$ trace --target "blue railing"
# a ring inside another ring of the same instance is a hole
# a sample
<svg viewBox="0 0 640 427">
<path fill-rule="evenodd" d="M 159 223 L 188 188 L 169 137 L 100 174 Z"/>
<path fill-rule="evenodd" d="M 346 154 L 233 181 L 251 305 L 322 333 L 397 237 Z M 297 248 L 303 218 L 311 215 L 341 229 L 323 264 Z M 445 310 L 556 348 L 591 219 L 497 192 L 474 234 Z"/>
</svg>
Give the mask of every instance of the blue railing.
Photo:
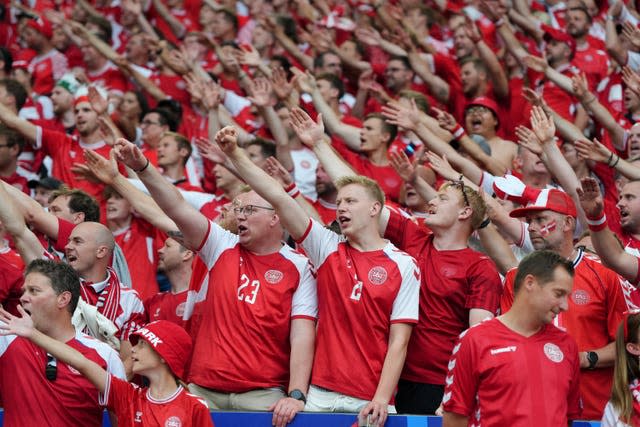
<svg viewBox="0 0 640 427">
<path fill-rule="evenodd" d="M 272 425 L 271 423 L 272 417 L 270 413 L 248 412 L 216 412 L 211 414 L 216 427 L 241 427 L 245 426 L 258 427 L 263 426 L 267 427 Z M 302 413 L 297 415 L 293 422 L 288 426 L 295 427 L 350 427 L 356 420 L 355 414 L 320 414 Z M 442 421 L 440 417 L 424 416 L 407 416 L 398 415 L 394 416 L 390 416 L 385 427 L 442 427 Z M 573 427 L 601 427 L 599 422 L 579 421 L 573 423 Z M 111 427 L 105 412 L 104 427 Z M 3 426 L 3 411 L 0 410 L 0 426 Z"/>
</svg>

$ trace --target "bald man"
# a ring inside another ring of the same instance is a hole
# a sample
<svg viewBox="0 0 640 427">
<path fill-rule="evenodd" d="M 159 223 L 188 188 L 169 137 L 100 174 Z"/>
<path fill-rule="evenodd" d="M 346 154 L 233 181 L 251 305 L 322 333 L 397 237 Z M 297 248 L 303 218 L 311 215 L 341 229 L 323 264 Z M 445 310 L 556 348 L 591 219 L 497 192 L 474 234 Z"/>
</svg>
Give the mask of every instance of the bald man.
<svg viewBox="0 0 640 427">
<path fill-rule="evenodd" d="M 73 230 L 65 247 L 65 255 L 68 263 L 79 275 L 81 279 L 81 296 L 84 301 L 97 307 L 98 311 L 114 323 L 118 329 L 117 336 L 121 344 L 120 355 L 129 373 L 130 355 L 131 346 L 128 340 L 129 335 L 145 323 L 143 303 L 135 290 L 125 287 L 120 281 L 116 273 L 110 266 L 115 244 L 112 232 L 105 226 L 96 222 L 85 222 L 77 225 Z"/>
</svg>

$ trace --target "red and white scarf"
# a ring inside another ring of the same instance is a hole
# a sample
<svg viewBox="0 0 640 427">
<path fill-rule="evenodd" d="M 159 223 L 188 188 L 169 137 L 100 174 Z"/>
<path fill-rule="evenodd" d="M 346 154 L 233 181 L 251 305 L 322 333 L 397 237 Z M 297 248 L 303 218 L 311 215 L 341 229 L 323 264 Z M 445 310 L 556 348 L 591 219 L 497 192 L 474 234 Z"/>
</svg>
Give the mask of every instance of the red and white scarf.
<svg viewBox="0 0 640 427">
<path fill-rule="evenodd" d="M 106 280 L 106 284 L 102 290 L 98 291 L 94 288 L 94 283 L 81 279 L 81 295 L 84 301 L 98 308 L 98 312 L 102 314 L 115 324 L 118 317 L 122 314 L 122 310 L 120 306 L 120 282 L 116 273 L 111 267 L 107 267 L 108 276 Z"/>
</svg>

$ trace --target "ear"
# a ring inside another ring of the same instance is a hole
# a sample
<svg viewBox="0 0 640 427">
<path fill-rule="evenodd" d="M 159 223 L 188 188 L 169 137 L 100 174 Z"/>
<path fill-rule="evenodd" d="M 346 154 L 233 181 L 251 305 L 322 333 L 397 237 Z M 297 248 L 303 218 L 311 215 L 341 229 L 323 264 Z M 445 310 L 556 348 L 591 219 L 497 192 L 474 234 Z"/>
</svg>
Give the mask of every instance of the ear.
<svg viewBox="0 0 640 427">
<path fill-rule="evenodd" d="M 532 274 L 527 274 L 529 275 L 526 275 L 523 281 L 522 287 L 524 287 L 527 291 L 531 291 L 536 284 L 537 284 L 537 280 L 536 279 Z"/>
<path fill-rule="evenodd" d="M 63 292 L 57 296 L 57 304 L 58 308 L 64 308 L 69 305 L 69 304 L 71 300 L 71 292 L 67 291 Z"/>
<path fill-rule="evenodd" d="M 76 212 L 72 214 L 73 222 L 76 225 L 81 223 L 85 221 L 85 213 L 83 212 Z"/>
<path fill-rule="evenodd" d="M 110 255 L 108 250 L 107 246 L 102 245 L 101 247 L 100 245 L 96 251 L 96 257 L 97 259 L 101 259 L 105 257 Z"/>
<path fill-rule="evenodd" d="M 374 217 L 380 214 L 382 207 L 382 205 L 377 201 L 376 201 L 371 205 L 370 210 L 370 216 L 373 217 Z"/>
<path fill-rule="evenodd" d="M 573 231 L 575 227 L 575 222 L 576 220 L 572 217 L 567 215 L 563 218 L 563 222 L 562 230 L 564 231 L 568 231 L 573 232 Z"/>
<path fill-rule="evenodd" d="M 521 170 L 523 163 L 524 163 L 522 158 L 519 154 L 514 157 L 512 163 L 514 171 L 515 170 Z"/>
<path fill-rule="evenodd" d="M 459 220 L 465 220 L 469 218 L 473 215 L 473 209 L 469 206 L 463 206 L 461 210 L 458 215 Z M 464 201 L 461 202 L 464 203 Z"/>
<path fill-rule="evenodd" d="M 277 213 L 274 213 L 270 221 L 270 226 L 272 227 L 277 225 L 281 222 L 280 221 L 279 217 Z"/>
<path fill-rule="evenodd" d="M 625 346 L 627 351 L 633 355 L 636 356 L 640 356 L 640 345 L 635 343 L 626 343 Z"/>
</svg>

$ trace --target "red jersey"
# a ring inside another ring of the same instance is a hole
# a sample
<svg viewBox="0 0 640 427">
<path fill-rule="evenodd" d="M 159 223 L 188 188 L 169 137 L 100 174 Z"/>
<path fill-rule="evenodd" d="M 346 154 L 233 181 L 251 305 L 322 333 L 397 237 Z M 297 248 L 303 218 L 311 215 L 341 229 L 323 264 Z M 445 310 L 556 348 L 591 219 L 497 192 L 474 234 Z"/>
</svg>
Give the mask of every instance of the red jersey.
<svg viewBox="0 0 640 427">
<path fill-rule="evenodd" d="M 55 49 L 53 49 L 43 55 L 34 57 L 28 65 L 28 71 L 32 74 L 33 88 L 33 92 L 40 95 L 47 95 L 51 93 L 56 82 L 60 79 L 68 69 L 68 64 L 67 57 Z"/>
<path fill-rule="evenodd" d="M 578 102 L 576 98 L 575 98 L 551 81 L 547 79 L 537 82 L 538 90 L 547 104 L 563 118 L 573 123 Z M 576 74 L 576 70 L 569 64 L 566 64 L 556 69 L 560 73 L 570 78 L 571 78 Z"/>
<path fill-rule="evenodd" d="M 214 197 L 211 201 L 204 203 L 201 207 L 199 211 L 206 217 L 211 220 L 215 221 L 221 213 L 222 208 L 225 204 L 230 203 L 230 200 L 226 198 L 222 193 L 218 195 L 214 195 Z"/>
<path fill-rule="evenodd" d="M 568 420 L 580 418 L 580 397 L 579 393 L 580 373 L 578 351 L 575 341 L 566 333 L 551 325 L 544 325 L 540 331 L 529 337 L 522 336 L 507 327 L 498 319 L 491 319 L 477 325 L 462 333 L 452 353 L 443 402 L 443 410 L 469 417 L 469 426 L 542 426 L 555 427 L 568 424 Z"/>
<path fill-rule="evenodd" d="M 147 316 L 147 321 L 152 322 L 158 320 L 167 320 L 177 324 L 183 327 L 183 316 L 188 292 L 186 290 L 178 293 L 166 292 L 158 293 L 144 301 L 145 312 Z"/>
<path fill-rule="evenodd" d="M 147 222 L 139 218 L 133 217 L 129 226 L 113 232 L 115 240 L 122 250 L 125 257 L 129 261 L 128 263 L 132 286 L 138 293 L 143 300 L 151 297 L 159 292 L 159 288 L 156 278 L 158 259 L 157 252 L 163 244 L 164 238 L 163 233 Z"/>
<path fill-rule="evenodd" d="M 4 409 L 4 427 L 23 426 L 44 426 L 61 427 L 68 426 L 72 420 L 75 425 L 102 427 L 103 410 L 98 401 L 98 391 L 84 376 L 61 361 L 57 360 L 57 377 L 52 382 L 46 378 L 44 369 L 48 362 L 46 352 L 25 338 L 10 335 L 0 337 L 0 392 Z M 124 368 L 117 353 L 107 345 L 84 334 L 77 333 L 75 337 L 65 343 L 119 378 L 125 378 Z"/>
<path fill-rule="evenodd" d="M 395 202 L 398 202 L 401 188 L 404 184 L 402 179 L 391 165 L 381 166 L 375 165 L 363 155 L 353 152 L 344 145 L 339 143 L 334 143 L 333 146 L 340 155 L 355 169 L 357 173 L 373 179 L 379 184 L 385 195 Z"/>
<path fill-rule="evenodd" d="M 77 136 L 70 136 L 64 133 L 38 127 L 35 147 L 40 149 L 53 159 L 53 167 L 51 175 L 61 180 L 72 188 L 77 188 L 82 190 L 99 200 L 102 200 L 102 193 L 105 185 L 92 183 L 78 178 L 71 170 L 72 166 L 76 163 L 84 164 L 85 162 L 83 154 L 85 149 L 92 149 L 105 158 L 109 158 L 109 154 L 111 147 L 104 142 L 100 142 L 92 144 L 86 144 L 80 140 Z"/>
<path fill-rule="evenodd" d="M 495 314 L 498 308 L 502 289 L 500 277 L 493 262 L 487 256 L 469 248 L 459 250 L 441 251 L 434 247 L 432 233 L 392 210 L 384 237 L 417 259 L 421 274 L 420 303 L 420 314 L 418 323 L 414 329 L 410 340 L 402 378 L 410 381 L 440 385 L 444 385 L 450 354 L 460 333 L 469 327 L 469 311 L 474 308 L 483 309 Z"/>
<path fill-rule="evenodd" d="M 568 304 L 568 310 L 559 314 L 554 320 L 554 324 L 569 333 L 577 343 L 579 351 L 589 351 L 600 348 L 615 340 L 617 329 L 629 304 L 625 300 L 621 281 L 618 275 L 605 267 L 599 262 L 587 256 L 580 250 L 574 262 L 575 273 L 573 289 Z M 583 414 L 584 419 L 601 419 L 604 408 L 610 396 L 613 376 L 613 367 L 581 371 L 581 393 L 584 405 Z M 501 309 L 504 313 L 511 307 L 513 300 L 513 283 L 517 269 L 512 269 L 506 275 L 503 295 L 501 301 Z"/>
<path fill-rule="evenodd" d="M 610 65 L 608 56 L 606 52 L 598 47 L 587 43 L 583 48 L 577 48 L 575 55 L 571 63 L 578 69 L 586 74 L 588 81 L 590 90 L 594 91 L 600 82 L 608 76 L 609 67 Z"/>
<path fill-rule="evenodd" d="M 100 395 L 100 401 L 116 414 L 119 427 L 152 426 L 201 427 L 214 426 L 206 402 L 194 395 L 187 392 L 182 386 L 178 386 L 174 394 L 162 400 L 154 398 L 148 388 L 142 388 L 111 375 L 107 377 L 107 382 L 104 394 Z"/>
<path fill-rule="evenodd" d="M 209 230 L 197 253 L 209 270 L 199 288 L 191 290 L 188 298 L 201 313 L 200 326 L 193 338 L 194 346 L 189 381 L 204 387 L 227 392 L 244 392 L 258 388 L 287 387 L 289 378 L 290 334 L 291 320 L 297 318 L 315 319 L 317 315 L 317 302 L 315 282 L 308 259 L 285 245 L 277 252 L 266 255 L 256 255 L 240 246 L 238 236 L 224 230 L 217 225 L 209 221 Z M 185 320 L 193 310 L 188 305 Z"/>
<path fill-rule="evenodd" d="M 336 218 L 337 204 L 328 202 L 320 198 L 319 198 L 314 202 L 308 199 L 307 200 L 316 210 L 320 216 L 323 222 L 327 225 L 332 223 Z"/>
<path fill-rule="evenodd" d="M 87 71 L 86 73 L 87 77 L 91 83 L 101 86 L 107 89 L 109 92 L 123 95 L 127 88 L 127 79 L 123 73 L 111 62 L 107 62 L 101 69 L 93 71 Z"/>
<path fill-rule="evenodd" d="M 1 180 L 17 188 L 26 194 L 30 196 L 30 190 L 28 186 L 28 182 L 27 178 L 17 173 L 15 173 L 10 176 L 4 177 L 0 176 L 0 180 Z"/>
<path fill-rule="evenodd" d="M 420 273 L 414 259 L 389 243 L 381 250 L 361 252 L 351 247 L 343 237 L 325 228 L 318 222 L 311 220 L 308 227 L 300 242 L 317 270 L 319 311 L 315 354 L 312 372 L 312 384 L 343 394 L 371 401 L 377 388 L 387 351 L 391 324 L 396 323 L 416 324 L 418 320 L 418 305 Z"/>
<path fill-rule="evenodd" d="M 19 315 L 17 309 L 17 305 L 19 305 L 19 300 L 23 292 L 23 285 L 24 281 L 23 274 L 23 269 L 5 260 L 5 258 L 0 256 L 0 305 L 6 310 L 15 315 Z"/>
</svg>

